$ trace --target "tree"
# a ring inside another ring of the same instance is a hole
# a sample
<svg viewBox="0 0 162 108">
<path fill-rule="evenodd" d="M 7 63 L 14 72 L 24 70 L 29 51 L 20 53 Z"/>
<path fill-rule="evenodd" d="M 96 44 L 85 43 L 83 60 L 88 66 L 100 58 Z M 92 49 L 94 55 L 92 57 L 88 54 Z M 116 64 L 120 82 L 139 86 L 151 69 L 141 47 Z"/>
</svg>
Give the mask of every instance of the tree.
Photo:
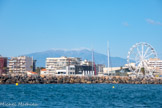
<svg viewBox="0 0 162 108">
<path fill-rule="evenodd" d="M 45 69 L 45 67 L 40 67 L 40 69 Z"/>
<path fill-rule="evenodd" d="M 143 66 L 141 69 L 141 71 L 143 74 L 144 76 L 145 74 L 145 70 Z"/>
<path fill-rule="evenodd" d="M 31 64 L 30 68 L 32 69 L 33 72 L 33 66 Z"/>
<path fill-rule="evenodd" d="M 3 67 L 3 72 L 6 73 L 7 73 L 9 68 L 7 67 Z"/>
<path fill-rule="evenodd" d="M 36 73 L 40 74 L 40 68 L 38 66 L 36 69 Z"/>
<path fill-rule="evenodd" d="M 43 67 L 37 67 L 36 69 L 36 73 L 40 74 L 40 72 L 42 69 L 46 69 Z"/>
<path fill-rule="evenodd" d="M 120 69 L 121 70 L 124 68 L 121 66 Z"/>
</svg>

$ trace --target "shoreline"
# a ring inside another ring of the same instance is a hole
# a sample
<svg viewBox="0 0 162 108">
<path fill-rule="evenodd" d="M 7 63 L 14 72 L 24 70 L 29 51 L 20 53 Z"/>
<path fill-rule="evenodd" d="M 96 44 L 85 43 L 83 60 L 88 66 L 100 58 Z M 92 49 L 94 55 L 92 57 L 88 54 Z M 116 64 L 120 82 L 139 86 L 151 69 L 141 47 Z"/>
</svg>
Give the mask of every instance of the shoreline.
<svg viewBox="0 0 162 108">
<path fill-rule="evenodd" d="M 161 77 L 157 78 L 135 78 L 124 76 L 55 76 L 43 77 L 37 76 L 39 77 L 35 77 L 13 76 L 15 77 L 7 76 L 1 76 L 0 79 L 0 85 L 3 84 L 17 84 L 15 83 L 22 84 L 162 84 L 162 79 Z"/>
</svg>

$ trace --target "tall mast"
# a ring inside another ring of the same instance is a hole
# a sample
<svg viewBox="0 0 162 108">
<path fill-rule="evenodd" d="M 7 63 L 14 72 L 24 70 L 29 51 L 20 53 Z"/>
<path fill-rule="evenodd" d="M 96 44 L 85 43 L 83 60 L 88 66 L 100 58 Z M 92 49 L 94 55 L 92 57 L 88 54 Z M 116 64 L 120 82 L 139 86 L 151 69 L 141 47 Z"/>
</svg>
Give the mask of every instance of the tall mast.
<svg viewBox="0 0 162 108">
<path fill-rule="evenodd" d="M 94 55 L 94 50 L 92 50 L 92 71 L 93 75 L 97 75 L 96 70 L 95 62 Z"/>
<path fill-rule="evenodd" d="M 94 63 L 93 58 L 93 48 L 92 51 L 92 75 L 93 73 L 93 61 Z"/>
<path fill-rule="evenodd" d="M 110 62 L 109 58 L 110 60 L 109 55 L 110 55 L 109 52 L 110 54 L 109 49 L 109 41 L 107 41 L 107 53 L 108 65 L 108 76 L 109 74 L 109 69 L 110 65 L 108 64 L 110 63 L 109 60 Z"/>
<path fill-rule="evenodd" d="M 97 75 L 96 70 L 95 62 L 94 55 L 94 50 L 93 53 L 93 59 L 94 71 L 94 75 Z"/>
</svg>

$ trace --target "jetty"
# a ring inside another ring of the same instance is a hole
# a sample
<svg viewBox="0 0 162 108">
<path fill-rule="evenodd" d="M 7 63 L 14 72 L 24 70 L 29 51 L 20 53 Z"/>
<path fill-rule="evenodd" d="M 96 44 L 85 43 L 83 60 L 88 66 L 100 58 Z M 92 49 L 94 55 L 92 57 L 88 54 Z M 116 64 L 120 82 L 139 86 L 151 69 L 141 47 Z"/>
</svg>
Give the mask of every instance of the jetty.
<svg viewBox="0 0 162 108">
<path fill-rule="evenodd" d="M 31 76 L 32 77 L 26 76 L 0 76 L 0 84 L 14 84 L 18 83 L 19 84 L 95 84 L 99 83 L 114 84 L 162 84 L 162 78 L 158 77 L 157 79 L 156 77 L 150 78 L 142 77 L 144 78 L 136 78 L 125 76 L 45 76 L 43 77 L 39 76 L 35 77 Z"/>
</svg>

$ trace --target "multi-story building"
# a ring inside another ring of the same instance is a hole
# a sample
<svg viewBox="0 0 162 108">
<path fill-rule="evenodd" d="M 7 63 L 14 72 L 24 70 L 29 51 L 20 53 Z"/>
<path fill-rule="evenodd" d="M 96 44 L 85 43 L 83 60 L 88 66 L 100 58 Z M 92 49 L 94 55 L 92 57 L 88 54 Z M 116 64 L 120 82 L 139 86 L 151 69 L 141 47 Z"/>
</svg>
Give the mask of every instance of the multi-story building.
<svg viewBox="0 0 162 108">
<path fill-rule="evenodd" d="M 81 60 L 80 58 L 68 57 L 66 57 L 62 56 L 64 57 L 52 58 L 47 58 L 46 61 L 46 68 L 48 73 L 51 74 L 57 74 L 58 73 L 57 70 L 61 70 L 65 68 L 66 66 L 75 65 L 79 65 Z"/>
<path fill-rule="evenodd" d="M 153 58 L 155 59 L 152 58 L 150 59 L 149 59 L 148 63 L 150 67 L 155 67 L 159 69 L 160 70 L 162 70 L 162 60 L 161 60 L 157 58 Z"/>
<path fill-rule="evenodd" d="M 69 65 L 71 66 L 67 66 L 62 69 L 60 69 L 56 70 L 56 74 L 59 75 L 75 75 L 75 65 Z"/>
<path fill-rule="evenodd" d="M 66 66 L 61 69 L 57 69 L 55 73 L 53 73 L 46 70 L 48 69 L 41 69 L 40 75 L 46 76 L 57 75 L 75 75 L 75 66 L 73 65 L 69 65 L 71 66 Z"/>
<path fill-rule="evenodd" d="M 34 68 L 36 67 L 32 65 L 36 63 L 33 63 L 33 59 L 34 58 L 25 56 L 21 56 L 19 57 L 11 57 L 11 60 L 10 58 L 8 66 L 9 68 L 9 73 L 26 73 L 28 71 L 33 71 L 33 66 Z"/>
<path fill-rule="evenodd" d="M 161 60 L 158 58 L 152 58 L 148 60 L 148 63 L 149 67 L 155 67 L 156 69 L 156 73 L 158 73 L 162 74 L 162 60 Z"/>
<path fill-rule="evenodd" d="M 42 72 L 42 76 L 43 74 L 46 75 L 95 75 L 96 72 L 96 76 L 99 72 L 102 73 L 103 73 L 103 69 L 105 66 L 100 64 L 96 65 L 91 65 L 94 64 L 90 61 L 86 61 L 88 60 L 81 61 L 81 59 L 80 58 L 70 57 L 66 57 L 62 56 L 64 57 L 54 58 L 47 58 L 46 61 L 46 69 L 45 74 L 43 70 Z"/>
<path fill-rule="evenodd" d="M 4 57 L 0 56 L 0 76 L 4 73 L 8 72 L 7 71 L 7 57 Z"/>
</svg>

